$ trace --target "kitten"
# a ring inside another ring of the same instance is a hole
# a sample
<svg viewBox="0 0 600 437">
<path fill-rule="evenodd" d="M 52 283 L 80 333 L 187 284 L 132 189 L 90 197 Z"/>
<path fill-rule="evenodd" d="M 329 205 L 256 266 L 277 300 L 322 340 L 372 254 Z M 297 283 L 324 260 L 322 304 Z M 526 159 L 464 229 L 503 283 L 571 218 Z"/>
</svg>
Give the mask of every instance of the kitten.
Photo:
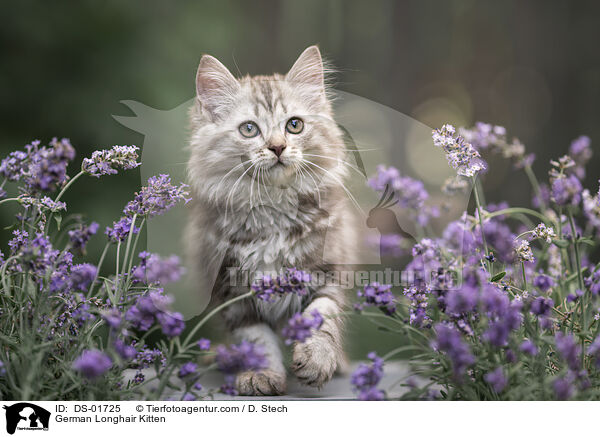
<svg viewBox="0 0 600 437">
<path fill-rule="evenodd" d="M 237 79 L 215 58 L 205 54 L 201 59 L 196 78 L 197 100 L 191 111 L 191 155 L 188 165 L 189 179 L 194 199 L 186 237 L 200 286 L 212 288 L 212 301 L 222 302 L 249 290 L 230 285 L 231 266 L 248 272 L 277 271 L 287 267 L 296 267 L 310 272 L 331 270 L 336 267 L 325 263 L 323 253 L 340 264 L 351 264 L 356 239 L 353 217 L 343 185 L 348 166 L 341 164 L 347 155 L 342 132 L 335 123 L 324 80 L 325 71 L 319 49 L 312 45 L 304 51 L 286 75 L 259 76 Z M 302 297 L 290 295 L 271 303 L 252 298 L 243 300 L 225 309 L 222 313 L 226 325 L 236 341 L 246 340 L 262 344 L 270 364 L 267 369 L 237 375 L 236 388 L 242 395 L 279 395 L 286 391 L 286 376 L 278 333 L 290 316 L 299 311 L 307 314 L 317 309 L 325 319 L 321 329 L 305 342 L 294 344 L 292 370 L 302 383 L 320 388 L 344 362 L 342 343 L 342 317 L 326 318 L 343 311 L 344 295 L 342 289 L 332 286 L 318 286 Z"/>
</svg>

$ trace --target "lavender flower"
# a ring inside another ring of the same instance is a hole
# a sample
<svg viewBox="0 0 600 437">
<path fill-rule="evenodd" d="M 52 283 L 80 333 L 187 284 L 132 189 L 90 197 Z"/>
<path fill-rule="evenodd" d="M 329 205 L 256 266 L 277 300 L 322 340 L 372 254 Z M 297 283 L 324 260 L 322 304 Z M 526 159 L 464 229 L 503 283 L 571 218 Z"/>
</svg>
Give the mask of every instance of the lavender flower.
<svg viewBox="0 0 600 437">
<path fill-rule="evenodd" d="M 77 358 L 73 364 L 74 369 L 82 373 L 84 377 L 91 380 L 96 379 L 107 372 L 112 365 L 112 360 L 104 353 L 95 349 L 90 350 L 86 350 Z"/>
<path fill-rule="evenodd" d="M 85 158 L 82 163 L 82 171 L 94 177 L 99 177 L 102 175 L 117 174 L 119 169 L 129 170 L 137 167 L 142 164 L 137 161 L 139 148 L 135 146 L 114 146 L 113 149 L 94 151 L 90 158 Z"/>
<path fill-rule="evenodd" d="M 16 151 L 12 152 L 0 162 L 0 175 L 6 179 L 15 182 L 21 180 L 21 179 L 27 171 L 27 164 L 31 157 L 31 155 L 37 151 L 37 147 L 40 143 L 39 141 L 35 141 L 25 147 L 26 151 Z"/>
<path fill-rule="evenodd" d="M 309 292 L 307 286 L 311 280 L 310 274 L 295 268 L 289 268 L 285 273 L 274 278 L 269 275 L 264 276 L 251 286 L 252 290 L 259 299 L 270 302 L 276 297 L 280 297 L 286 294 L 297 294 L 301 296 L 305 295 Z"/>
<path fill-rule="evenodd" d="M 159 312 L 155 315 L 157 320 L 161 326 L 162 332 L 169 337 L 175 337 L 179 335 L 184 331 L 185 325 L 182 314 L 177 312 Z"/>
<path fill-rule="evenodd" d="M 464 137 L 466 141 L 470 142 L 478 150 L 491 148 L 492 147 L 500 147 L 500 145 L 506 142 L 506 129 L 501 126 L 495 126 L 488 123 L 481 122 L 477 122 L 473 129 L 459 128 L 459 134 Z"/>
<path fill-rule="evenodd" d="M 50 198 L 46 196 L 41 198 L 37 197 L 33 197 L 25 195 L 22 195 L 18 197 L 20 203 L 25 209 L 33 207 L 41 214 L 45 211 L 58 212 L 62 210 L 66 210 L 66 203 L 59 201 L 55 201 Z"/>
<path fill-rule="evenodd" d="M 72 247 L 76 250 L 83 253 L 87 244 L 90 239 L 92 235 L 95 235 L 99 227 L 98 223 L 94 222 L 88 225 L 83 224 L 83 223 L 78 226 L 79 227 L 68 232 L 70 242 Z"/>
<path fill-rule="evenodd" d="M 137 234 L 140 230 L 135 224 L 132 229 L 133 218 L 129 217 L 122 217 L 121 219 L 113 223 L 113 227 L 106 227 L 105 233 L 112 242 L 124 241 L 128 236 L 131 230 L 133 234 Z"/>
<path fill-rule="evenodd" d="M 394 234 L 385 234 L 380 236 L 373 235 L 368 237 L 368 242 L 370 246 L 380 250 L 381 254 L 384 256 L 389 256 L 396 257 L 401 256 L 404 252 L 402 245 L 404 239 L 400 235 Z"/>
<path fill-rule="evenodd" d="M 560 400 L 566 400 L 572 396 L 573 392 L 573 387 L 571 383 L 568 379 L 563 377 L 559 377 L 554 380 L 553 384 L 553 388 L 557 399 Z"/>
<path fill-rule="evenodd" d="M 364 289 L 357 292 L 358 297 L 365 298 L 361 305 L 379 307 L 385 314 L 389 315 L 393 314 L 396 310 L 395 298 L 391 290 L 391 285 L 384 285 L 374 282 L 364 287 Z"/>
<path fill-rule="evenodd" d="M 539 238 L 544 240 L 548 243 L 552 243 L 552 240 L 556 238 L 556 235 L 553 228 L 548 227 L 543 223 L 541 223 L 536 226 L 531 235 L 535 238 Z"/>
<path fill-rule="evenodd" d="M 196 374 L 198 367 L 196 363 L 192 362 L 187 362 L 181 366 L 177 376 L 181 379 L 188 379 Z"/>
<path fill-rule="evenodd" d="M 590 224 L 596 228 L 596 229 L 600 229 L 600 191 L 592 196 L 589 190 L 585 189 L 582 193 L 583 205 L 583 209 L 584 213 Z"/>
<path fill-rule="evenodd" d="M 573 175 L 556 178 L 552 183 L 551 192 L 551 199 L 557 204 L 563 206 L 577 206 L 581 200 L 582 187 L 578 178 Z"/>
<path fill-rule="evenodd" d="M 428 285 L 421 282 L 406 288 L 403 291 L 404 296 L 408 298 L 410 302 L 409 317 L 409 324 L 417 326 L 421 326 L 430 319 L 427 314 L 428 301 L 428 297 L 431 291 Z M 389 292 L 389 298 L 391 302 L 393 302 L 394 296 Z M 383 308 L 389 312 L 387 306 Z"/>
<path fill-rule="evenodd" d="M 458 175 L 470 177 L 475 175 L 487 167 L 480 154 L 471 144 L 466 142 L 463 137 L 455 135 L 455 128 L 447 124 L 438 130 L 434 130 L 432 134 L 435 147 L 441 147 L 444 151 L 449 164 L 452 168 L 456 169 Z"/>
<path fill-rule="evenodd" d="M 382 358 L 378 357 L 375 352 L 368 353 L 368 357 L 372 362 L 369 364 L 361 363 L 351 376 L 351 383 L 355 391 L 358 392 L 358 400 L 383 400 L 384 396 L 383 392 L 376 388 L 383 376 L 383 366 L 384 362 Z"/>
<path fill-rule="evenodd" d="M 129 308 L 126 314 L 126 320 L 130 322 L 135 328 L 145 331 L 149 329 L 154 324 L 155 320 L 160 324 L 163 332 L 166 336 L 173 337 L 179 335 L 185 327 L 182 314 L 176 312 L 172 312 L 169 308 L 172 300 L 169 296 L 165 296 L 162 291 L 152 291 L 139 297 L 135 305 Z"/>
<path fill-rule="evenodd" d="M 566 361 L 568 366 L 570 370 L 577 371 L 580 367 L 580 363 L 577 350 L 577 346 L 573 337 L 570 333 L 566 335 L 561 332 L 557 332 L 555 336 L 555 341 L 556 347 L 558 351 L 562 358 Z"/>
<path fill-rule="evenodd" d="M 541 183 L 539 189 L 539 194 L 535 193 L 532 198 L 532 205 L 536 208 L 541 208 L 542 205 L 548 205 L 550 201 L 551 194 L 550 189 L 546 183 Z"/>
<path fill-rule="evenodd" d="M 588 275 L 584 280 L 584 284 L 587 289 L 589 289 L 593 296 L 598 296 L 600 293 L 600 270 L 595 270 Z"/>
<path fill-rule="evenodd" d="M 436 334 L 436 339 L 433 344 L 433 348 L 438 351 L 448 355 L 452 363 L 454 376 L 457 380 L 461 380 L 467 368 L 475 362 L 475 359 L 466 343 L 462 339 L 459 331 L 450 326 L 440 323 L 434 326 Z"/>
<path fill-rule="evenodd" d="M 97 273 L 97 267 L 87 263 L 83 264 L 74 265 L 71 269 L 71 273 L 69 278 L 72 289 L 77 290 L 84 291 L 89 289 L 90 284 L 95 280 Z"/>
<path fill-rule="evenodd" d="M 205 338 L 200 338 L 202 339 L 198 340 L 197 345 L 201 351 L 206 351 L 210 350 L 211 342 L 210 340 Z"/>
<path fill-rule="evenodd" d="M 532 301 L 530 311 L 534 314 L 538 316 L 549 316 L 550 312 L 554 305 L 552 298 L 538 297 Z"/>
<path fill-rule="evenodd" d="M 4 363 L 5 362 L 0 361 L 0 377 L 3 377 L 6 373 L 6 367 Z"/>
<path fill-rule="evenodd" d="M 122 320 L 122 315 L 120 311 L 116 308 L 112 308 L 102 312 L 102 317 L 108 325 L 113 329 L 117 329 L 121 326 Z"/>
<path fill-rule="evenodd" d="M 547 275 L 543 274 L 538 274 L 533 280 L 533 285 L 537 287 L 543 292 L 547 292 L 548 290 L 556 285 L 556 281 L 551 277 Z"/>
<path fill-rule="evenodd" d="M 590 356 L 594 358 L 594 363 L 596 367 L 596 368 L 600 369 L 600 336 L 599 336 L 594 339 L 594 340 L 590 345 L 587 350 L 587 352 Z"/>
<path fill-rule="evenodd" d="M 128 361 L 133 360 L 137 356 L 138 352 L 135 347 L 131 345 L 127 345 L 123 340 L 117 338 L 114 342 L 114 346 L 115 350 L 118 354 L 123 360 Z"/>
<path fill-rule="evenodd" d="M 386 168 L 385 166 L 379 165 L 377 168 L 377 174 L 368 181 L 369 186 L 376 191 L 383 192 L 388 187 L 393 190 L 400 206 L 404 209 L 409 209 L 418 210 L 422 208 L 429 195 L 425 189 L 424 185 L 421 181 L 405 176 L 401 176 L 399 170 L 393 167 Z"/>
<path fill-rule="evenodd" d="M 507 385 L 508 381 L 501 366 L 492 371 L 484 375 L 484 380 L 490 384 L 496 393 L 501 393 Z"/>
<path fill-rule="evenodd" d="M 235 375 L 243 371 L 256 370 L 267 368 L 268 362 L 263 350 L 262 346 L 251 343 L 244 340 L 240 344 L 227 346 L 219 345 L 216 350 L 216 356 L 215 360 L 218 368 L 225 376 L 225 380 L 226 384 L 221 388 L 223 392 L 233 395 L 237 394 L 233 384 Z"/>
<path fill-rule="evenodd" d="M 323 318 L 317 310 L 313 310 L 310 314 L 310 316 L 297 313 L 289 319 L 287 325 L 283 328 L 282 333 L 285 339 L 285 343 L 289 345 L 296 341 L 297 342 L 302 343 L 312 336 L 313 330 L 317 330 L 323 325 Z"/>
<path fill-rule="evenodd" d="M 487 342 L 496 347 L 502 347 L 506 345 L 511 332 L 519 328 L 522 322 L 522 316 L 521 312 L 522 308 L 522 303 L 518 301 L 513 301 L 504 309 L 493 317 L 488 324 L 487 328 L 482 335 L 482 339 Z"/>
<path fill-rule="evenodd" d="M 569 150 L 569 154 L 575 163 L 576 164 L 573 169 L 574 175 L 582 181 L 585 177 L 585 166 L 591 158 L 593 154 L 591 147 L 591 141 L 589 137 L 585 136 L 581 136 L 572 141 Z"/>
<path fill-rule="evenodd" d="M 515 252 L 519 261 L 524 262 L 534 262 L 535 260 L 529 242 L 525 240 L 515 240 Z"/>
<path fill-rule="evenodd" d="M 164 259 L 158 255 L 143 251 L 138 255 L 141 260 L 140 264 L 132 269 L 132 277 L 137 281 L 147 284 L 159 284 L 164 285 L 173 282 L 177 282 L 180 278 L 184 270 L 180 265 L 180 261 L 178 257 L 174 255 Z"/>
<path fill-rule="evenodd" d="M 149 177 L 146 185 L 135 195 L 134 199 L 127 204 L 123 212 L 127 216 L 131 217 L 134 215 L 151 217 L 162 214 L 172 208 L 177 202 L 182 201 L 186 203 L 190 200 L 188 191 L 186 191 L 187 185 L 183 184 L 175 187 L 171 182 L 171 178 L 165 174 Z"/>
<path fill-rule="evenodd" d="M 536 356 L 538 353 L 538 349 L 536 345 L 530 340 L 526 340 L 521 343 L 521 344 L 519 348 L 522 352 L 531 356 Z"/>
<path fill-rule="evenodd" d="M 67 177 L 66 171 L 69 161 L 74 160 L 75 152 L 68 139 L 57 140 L 53 138 L 48 147 L 39 147 L 40 141 L 35 141 L 25 147 L 25 151 L 18 151 L 12 153 L 0 163 L 0 174 L 9 180 L 14 181 L 23 180 L 29 192 L 49 191 L 53 191 L 64 183 Z"/>
<path fill-rule="evenodd" d="M 478 287 L 466 284 L 459 289 L 449 291 L 445 301 L 449 312 L 457 314 L 474 311 L 478 303 L 479 293 Z"/>
</svg>

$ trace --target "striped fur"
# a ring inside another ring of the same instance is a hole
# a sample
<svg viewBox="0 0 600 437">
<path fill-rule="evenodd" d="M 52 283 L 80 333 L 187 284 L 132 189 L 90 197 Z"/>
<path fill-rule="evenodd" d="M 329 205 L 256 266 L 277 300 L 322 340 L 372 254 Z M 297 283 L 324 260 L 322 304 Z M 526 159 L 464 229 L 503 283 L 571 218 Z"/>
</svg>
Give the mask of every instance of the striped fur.
<svg viewBox="0 0 600 437">
<path fill-rule="evenodd" d="M 188 169 L 194 200 L 186 237 L 197 280 L 203 290 L 212 289 L 212 299 L 216 304 L 245 292 L 247 288 L 230 286 L 227 268 L 236 267 L 250 272 L 275 271 L 292 266 L 311 271 L 335 268 L 325 265 L 323 254 L 342 263 L 353 263 L 352 250 L 356 240 L 350 207 L 343 188 L 348 167 L 340 163 L 347 157 L 342 134 L 334 120 L 324 81 L 324 70 L 319 51 L 314 45 L 302 54 L 287 75 L 244 77 L 238 80 L 215 58 L 203 56 L 196 76 L 198 98 L 191 112 L 191 153 Z M 242 374 L 238 379 L 238 389 L 245 394 L 279 394 L 286 388 L 280 352 L 274 352 L 273 335 L 293 313 L 317 308 L 328 314 L 340 312 L 345 302 L 342 289 L 323 287 L 301 299 L 293 296 L 271 303 L 247 299 L 227 308 L 223 313 L 225 326 L 239 338 L 250 338 L 265 345 L 272 363 L 265 372 Z M 319 334 L 309 342 L 294 346 L 294 371 L 301 381 L 311 385 L 322 386 L 343 359 L 341 318 L 328 320 Z M 254 121 L 262 133 L 254 138 L 243 137 L 237 128 L 246 121 Z M 304 131 L 292 135 L 284 129 L 291 116 L 304 120 Z M 285 144 L 280 163 L 268 147 L 273 144 Z M 324 247 L 326 234 L 328 246 Z"/>
</svg>

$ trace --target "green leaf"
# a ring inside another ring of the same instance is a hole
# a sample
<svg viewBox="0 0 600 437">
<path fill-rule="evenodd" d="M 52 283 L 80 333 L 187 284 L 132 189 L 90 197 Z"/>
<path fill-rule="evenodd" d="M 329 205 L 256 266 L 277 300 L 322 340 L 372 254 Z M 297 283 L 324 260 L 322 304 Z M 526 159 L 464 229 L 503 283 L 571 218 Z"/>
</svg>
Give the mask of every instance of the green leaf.
<svg viewBox="0 0 600 437">
<path fill-rule="evenodd" d="M 586 237 L 582 238 L 580 238 L 577 240 L 578 242 L 586 244 L 591 246 L 595 246 L 596 244 L 594 240 L 590 238 Z"/>
<path fill-rule="evenodd" d="M 60 230 L 62 220 L 62 216 L 60 215 L 55 215 L 54 218 L 57 224 L 57 230 Z"/>
<path fill-rule="evenodd" d="M 501 280 L 506 274 L 506 272 L 504 271 L 495 275 L 491 278 L 490 282 L 497 282 Z"/>
<path fill-rule="evenodd" d="M 552 240 L 555 245 L 560 248 L 564 248 L 569 247 L 570 243 L 569 241 L 562 239 L 564 240 L 559 239 L 555 239 L 553 240 Z"/>
</svg>

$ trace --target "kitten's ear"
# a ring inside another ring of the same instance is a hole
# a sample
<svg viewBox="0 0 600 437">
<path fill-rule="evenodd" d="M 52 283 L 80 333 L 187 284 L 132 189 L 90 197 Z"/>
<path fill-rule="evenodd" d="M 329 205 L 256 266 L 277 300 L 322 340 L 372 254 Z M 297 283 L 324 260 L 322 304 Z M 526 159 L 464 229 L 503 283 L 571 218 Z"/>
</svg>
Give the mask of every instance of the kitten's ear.
<svg viewBox="0 0 600 437">
<path fill-rule="evenodd" d="M 285 79 L 289 82 L 299 86 L 305 91 L 306 97 L 312 100 L 318 99 L 321 103 L 325 98 L 324 65 L 319 49 L 315 44 L 304 50 L 287 74 Z"/>
<path fill-rule="evenodd" d="M 203 55 L 200 61 L 196 77 L 196 88 L 197 96 L 202 106 L 211 116 L 214 120 L 224 115 L 230 110 L 234 103 L 236 94 L 241 86 L 237 80 L 222 63 L 215 58 L 209 55 Z"/>
</svg>

